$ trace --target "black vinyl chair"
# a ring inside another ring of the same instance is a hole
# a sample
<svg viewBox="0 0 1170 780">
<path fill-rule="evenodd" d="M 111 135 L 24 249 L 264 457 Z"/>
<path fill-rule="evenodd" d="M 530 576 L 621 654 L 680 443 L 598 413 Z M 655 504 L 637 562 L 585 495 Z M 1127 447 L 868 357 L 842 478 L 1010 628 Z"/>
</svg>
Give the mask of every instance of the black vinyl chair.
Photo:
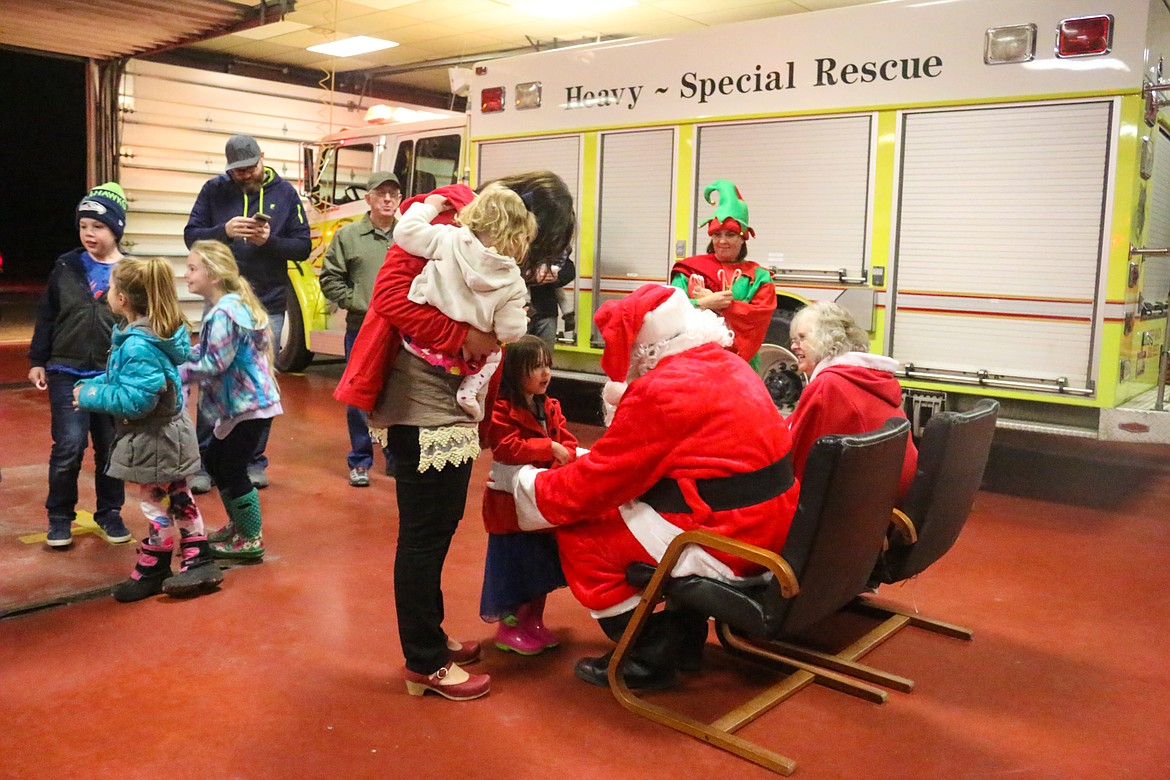
<svg viewBox="0 0 1170 780">
<path fill-rule="evenodd" d="M 991 399 L 982 399 L 968 412 L 943 412 L 932 417 L 924 430 L 920 446 L 917 472 L 905 499 L 895 512 L 888 548 L 879 559 L 873 575 L 874 583 L 889 584 L 904 581 L 920 574 L 952 548 L 972 509 L 989 457 L 1000 403 Z M 866 597 L 856 607 L 889 617 L 888 637 L 908 624 L 964 639 L 972 638 L 972 630 L 929 619 L 891 607 L 877 607 Z"/>
<path fill-rule="evenodd" d="M 773 641 L 799 632 L 842 609 L 864 590 L 883 547 L 895 499 L 909 428 L 907 420 L 890 419 L 880 430 L 862 435 L 822 437 L 811 449 L 803 476 L 799 502 L 782 555 L 703 530 L 688 531 L 673 539 L 657 568 L 635 564 L 626 577 L 637 586 L 646 585 L 641 599 L 613 654 L 608 670 L 611 689 L 620 703 L 632 712 L 714 745 L 781 774 L 792 774 L 794 761 L 736 735 L 736 731 L 814 681 L 880 704 L 886 699 L 886 692 L 839 674 L 777 653 Z M 732 652 L 789 672 L 781 681 L 709 724 L 638 697 L 626 685 L 619 670 L 658 602 L 668 597 L 676 605 L 714 617 L 724 645 Z M 700 576 L 673 577 L 669 575 L 682 552 L 690 543 L 732 554 L 767 568 L 773 576 L 761 584 L 728 583 Z"/>
<path fill-rule="evenodd" d="M 928 423 L 920 441 L 917 471 L 904 500 L 893 512 L 887 548 L 881 555 L 871 576 L 870 587 L 895 583 L 917 576 L 951 549 L 972 509 L 989 456 L 999 407 L 996 400 L 982 399 L 968 412 L 939 412 Z M 904 691 L 910 691 L 914 682 L 858 663 L 858 659 L 909 625 L 969 641 L 974 634 L 970 629 L 937 620 L 885 603 L 877 604 L 871 594 L 862 595 L 849 605 L 849 610 L 879 618 L 882 622 L 841 652 L 829 656 L 804 648 L 786 645 L 785 651 L 807 662 L 821 664 L 837 671 Z"/>
</svg>

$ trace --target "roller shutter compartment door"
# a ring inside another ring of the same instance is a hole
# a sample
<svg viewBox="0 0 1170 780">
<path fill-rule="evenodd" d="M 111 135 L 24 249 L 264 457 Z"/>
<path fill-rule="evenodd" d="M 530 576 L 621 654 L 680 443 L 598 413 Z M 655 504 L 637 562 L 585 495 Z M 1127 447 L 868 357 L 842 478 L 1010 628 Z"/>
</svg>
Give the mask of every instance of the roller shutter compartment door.
<svg viewBox="0 0 1170 780">
<path fill-rule="evenodd" d="M 705 126 L 699 129 L 693 246 L 696 254 L 704 252 L 708 242 L 707 232 L 698 228 L 714 211 L 703 199 L 703 189 L 718 178 L 734 181 L 750 209 L 750 222 L 757 236 L 749 241 L 749 258 L 762 265 L 804 271 L 846 271 L 848 278 L 859 278 L 866 266 L 866 230 L 869 211 L 873 120 L 870 115 Z"/>
<path fill-rule="evenodd" d="M 1091 388 L 1094 377 L 1094 340 L 1100 279 L 1113 117 L 1112 101 L 1087 102 L 910 113 L 902 117 L 901 171 L 895 234 L 890 350 L 894 358 L 924 370 L 988 374 L 1026 380 L 1055 381 L 1063 377 L 1070 388 Z"/>
</svg>

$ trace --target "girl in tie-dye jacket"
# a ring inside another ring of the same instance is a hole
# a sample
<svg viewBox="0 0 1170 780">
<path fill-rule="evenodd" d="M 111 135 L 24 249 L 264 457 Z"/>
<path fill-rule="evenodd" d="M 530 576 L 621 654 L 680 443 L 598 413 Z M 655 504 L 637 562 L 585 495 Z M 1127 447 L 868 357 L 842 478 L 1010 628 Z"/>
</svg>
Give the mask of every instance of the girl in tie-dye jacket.
<svg viewBox="0 0 1170 780">
<path fill-rule="evenodd" d="M 214 425 L 214 435 L 203 456 L 204 464 L 219 490 L 230 519 L 226 526 L 210 536 L 213 554 L 219 557 L 258 559 L 264 555 L 259 498 L 247 475 L 247 464 L 260 438 L 270 425 L 272 418 L 282 413 L 279 390 L 271 371 L 273 348 L 267 312 L 239 271 L 230 249 L 218 241 L 196 241 L 188 258 L 186 278 L 189 291 L 204 298 L 207 307 L 195 356 L 181 367 L 184 382 L 197 382 L 200 389 L 199 409 Z"/>
</svg>

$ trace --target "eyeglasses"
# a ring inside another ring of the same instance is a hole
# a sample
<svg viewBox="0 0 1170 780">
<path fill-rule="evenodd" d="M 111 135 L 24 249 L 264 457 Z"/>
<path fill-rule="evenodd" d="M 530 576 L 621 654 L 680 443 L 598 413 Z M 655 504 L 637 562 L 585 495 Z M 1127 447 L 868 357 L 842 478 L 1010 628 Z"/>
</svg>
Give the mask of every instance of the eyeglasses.
<svg viewBox="0 0 1170 780">
<path fill-rule="evenodd" d="M 261 161 L 250 167 L 231 169 L 228 173 L 231 178 L 238 180 L 242 179 L 245 180 L 255 177 L 263 173 L 263 166 Z"/>
</svg>

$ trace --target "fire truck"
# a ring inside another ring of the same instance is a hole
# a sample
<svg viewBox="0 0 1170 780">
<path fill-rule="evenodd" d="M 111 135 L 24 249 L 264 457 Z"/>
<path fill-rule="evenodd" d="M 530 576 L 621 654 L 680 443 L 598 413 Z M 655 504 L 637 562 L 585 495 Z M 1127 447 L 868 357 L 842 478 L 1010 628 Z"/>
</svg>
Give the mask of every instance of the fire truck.
<svg viewBox="0 0 1170 780">
<path fill-rule="evenodd" d="M 909 410 L 917 427 L 939 408 L 965 409 L 983 395 L 1000 399 L 1002 427 L 1106 440 L 1170 442 L 1170 421 L 1162 408 L 1170 269 L 1170 121 L 1165 112 L 1170 14 L 1162 0 L 895 0 L 878 4 L 776 17 L 669 36 L 618 40 L 482 62 L 476 66 L 469 101 L 469 175 L 474 183 L 525 170 L 549 168 L 563 177 L 575 198 L 580 227 L 573 250 L 579 274 L 567 297 L 580 316 L 562 330 L 556 370 L 582 376 L 596 375 L 601 343 L 590 316 L 602 302 L 666 277 L 674 260 L 704 251 L 707 241 L 700 228 L 712 209 L 702 198 L 703 187 L 720 178 L 735 181 L 751 209 L 750 258 L 772 270 L 778 305 L 762 354 L 764 378 L 781 408 L 793 405 L 804 382 L 788 349 L 790 316 L 809 301 L 830 298 L 848 308 L 871 335 L 871 349 L 898 359 Z"/>
</svg>

